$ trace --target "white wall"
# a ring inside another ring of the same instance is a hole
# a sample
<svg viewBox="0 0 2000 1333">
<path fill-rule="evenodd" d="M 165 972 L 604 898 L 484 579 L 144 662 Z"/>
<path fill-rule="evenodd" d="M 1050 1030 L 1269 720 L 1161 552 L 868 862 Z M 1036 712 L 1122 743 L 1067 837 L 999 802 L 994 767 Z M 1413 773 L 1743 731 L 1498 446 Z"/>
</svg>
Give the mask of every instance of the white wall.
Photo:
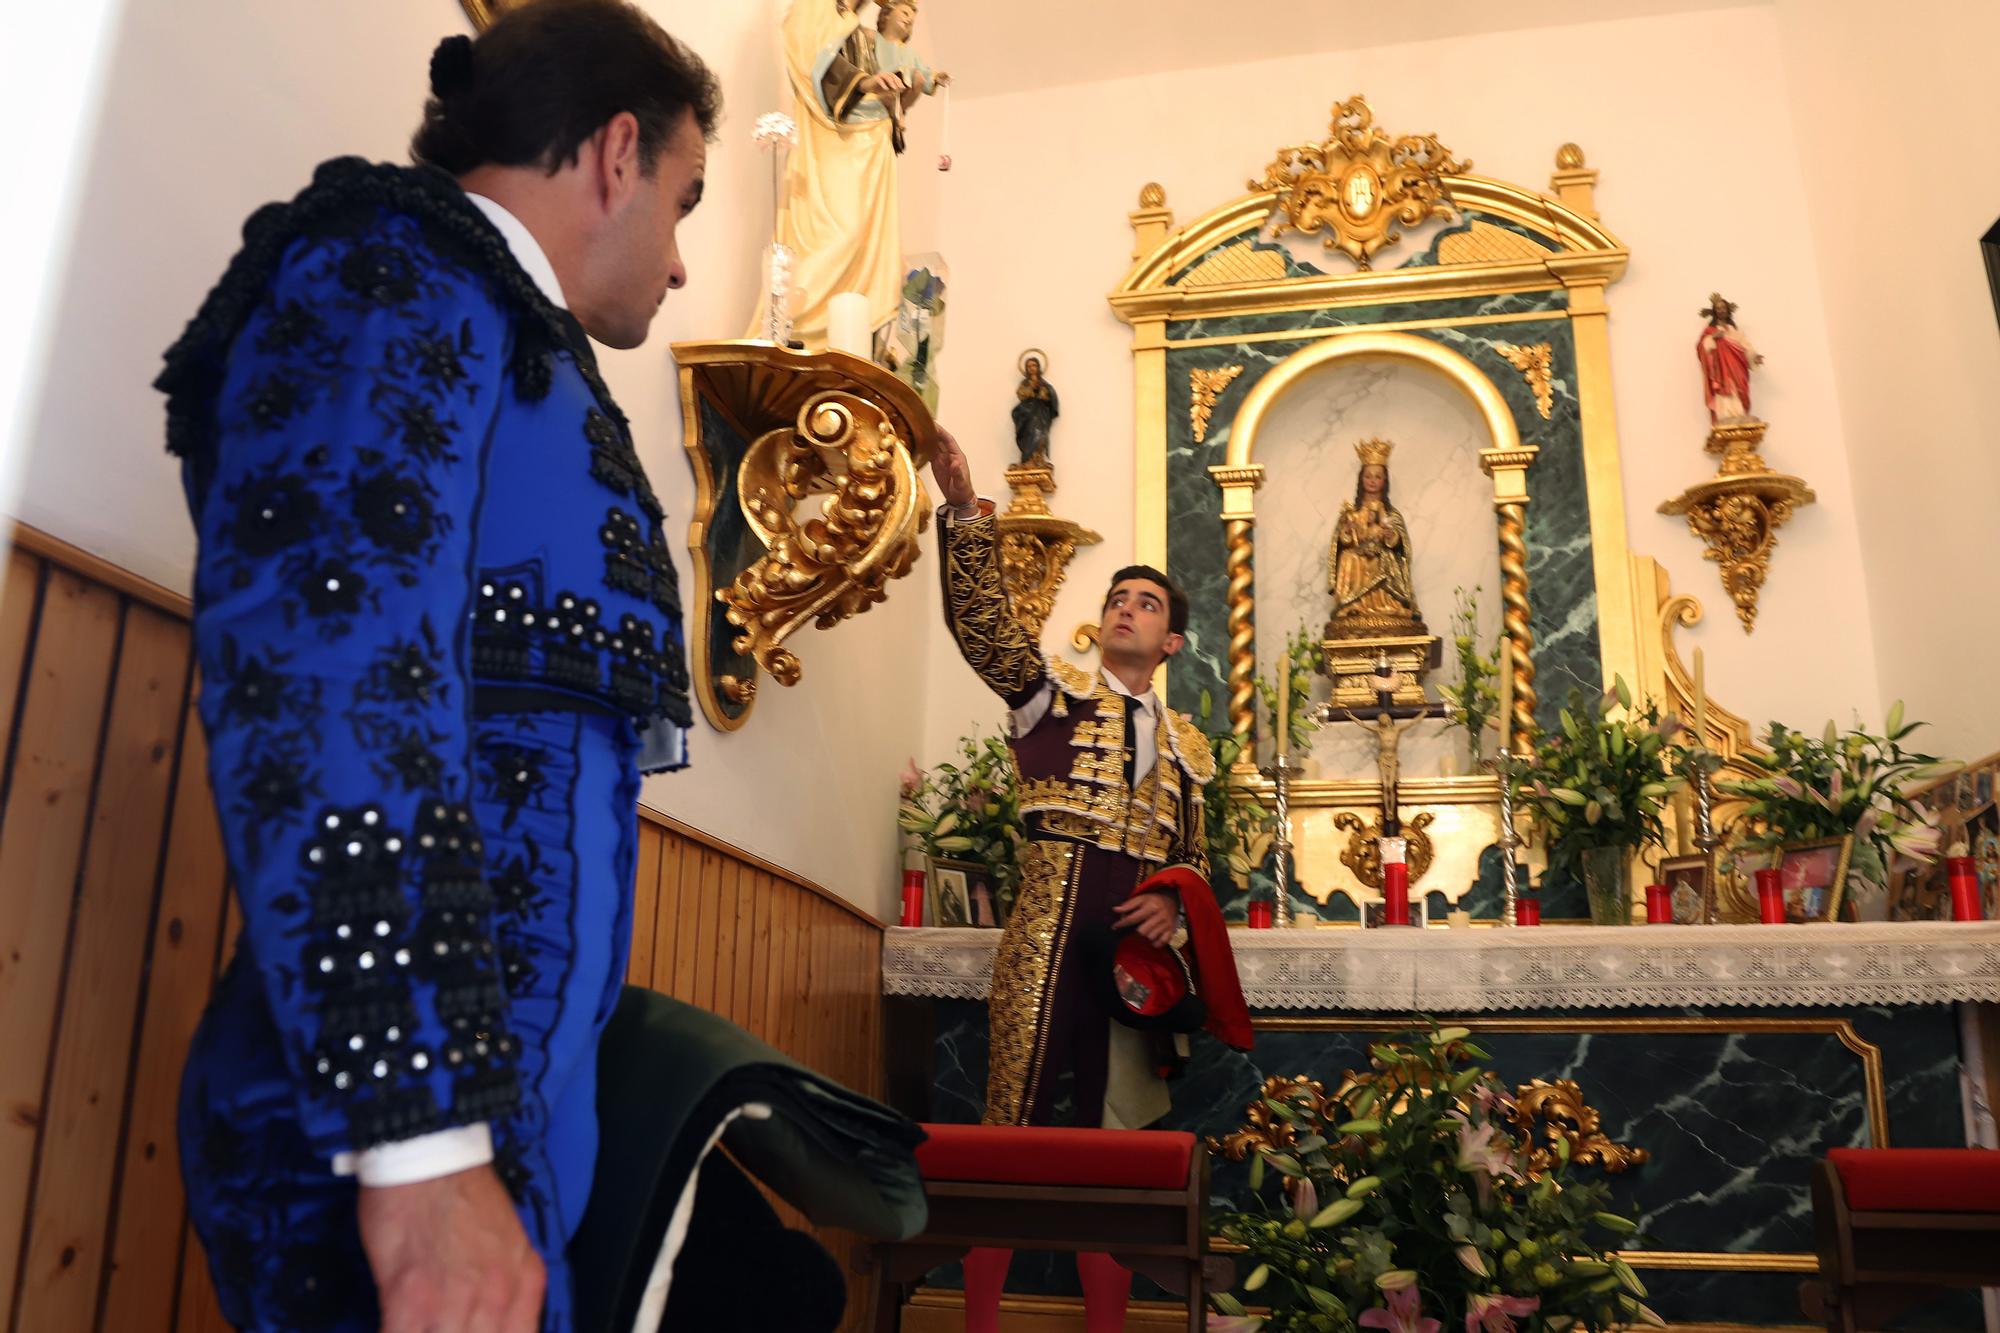
<svg viewBox="0 0 2000 1333">
<path fill-rule="evenodd" d="M 1733 710 L 1814 725 L 1830 713 L 1872 712 L 1880 696 L 1851 485 L 1794 129 L 1782 82 L 1778 20 L 1769 8 L 1742 8 L 1391 46 L 960 100 L 953 121 L 955 168 L 943 192 L 958 315 L 947 354 L 944 415 L 965 443 L 987 493 L 1002 489 L 1017 350 L 1045 346 L 1064 408 L 1055 433 L 1059 512 L 1101 530 L 1106 543 L 1080 555 L 1050 623 L 1050 644 L 1095 615 L 1104 579 L 1132 550 L 1132 379 L 1129 330 L 1114 319 L 1103 295 L 1128 267 L 1133 237 L 1125 219 L 1146 180 L 1161 181 L 1179 222 L 1237 197 L 1278 146 L 1324 136 L 1329 103 L 1361 91 L 1389 132 L 1435 132 L 1485 176 L 1545 187 L 1558 145 L 1574 139 L 1602 173 L 1597 198 L 1604 222 L 1634 254 L 1628 276 L 1610 290 L 1614 365 L 1632 547 L 1665 562 L 1678 589 L 1699 595 L 1709 619 L 1680 642 L 1707 647 L 1709 688 Z M 1821 498 L 1786 530 L 1754 637 L 1744 636 L 1697 541 L 1654 506 L 1712 472 L 1694 346 L 1709 291 L 1718 288 L 1741 304 L 1743 327 L 1770 359 L 1756 386 L 1756 409 L 1773 423 L 1767 455 L 1774 465 L 1806 476 Z M 971 722 L 993 726 L 997 709 L 937 637 L 926 752 L 935 758 Z"/>
<path fill-rule="evenodd" d="M 128 0 L 112 53 L 108 91 L 87 166 L 72 259 L 61 279 L 54 359 L 40 385 L 29 385 L 33 445 L 17 516 L 170 587 L 186 588 L 193 547 L 175 468 L 163 450 L 161 398 L 148 387 L 167 348 L 237 246 L 241 220 L 260 203 L 294 194 L 319 160 L 343 153 L 405 161 L 434 41 L 467 25 L 454 0 L 363 0 L 339 6 L 251 5 L 215 0 Z M 925 656 L 919 649 L 935 598 L 921 585 L 851 625 L 797 642 L 806 681 L 793 692 L 769 686 L 749 727 L 726 738 L 697 723 L 696 768 L 648 783 L 648 803 L 811 878 L 881 916 L 892 912 L 896 895 L 892 813 L 894 773 L 917 747 Z M 608 381 L 633 420 L 641 451 L 674 524 L 684 583 L 692 587 L 678 534 L 692 504 L 692 479 L 681 449 L 678 392 L 668 342 L 739 335 L 750 313 L 757 256 L 770 230 L 769 162 L 748 138 L 754 117 L 781 104 L 775 30 L 782 0 L 691 7 L 647 0 L 644 5 L 710 62 L 723 82 L 727 116 L 710 155 L 707 201 L 681 232 L 691 284 L 668 302 L 645 349 L 602 356 Z M 929 170 L 911 175 L 915 240 L 927 244 Z"/>
<path fill-rule="evenodd" d="M 2000 749 L 2000 696 L 1993 684 L 2000 634 L 1993 607 L 2000 561 L 2000 334 L 1976 239 L 2000 217 L 2000 119 L 1996 119 L 1994 61 L 2000 49 L 2000 6 L 1956 0 L 1916 0 L 1883 24 L 1879 9 L 1851 0 L 1782 0 L 1778 7 L 1794 115 L 1803 128 L 1801 161 L 1832 343 L 1836 390 L 1852 462 L 1883 707 L 1903 696 L 1912 716 L 1935 724 L 1917 739 L 1934 752 L 1970 759 Z"/>
</svg>

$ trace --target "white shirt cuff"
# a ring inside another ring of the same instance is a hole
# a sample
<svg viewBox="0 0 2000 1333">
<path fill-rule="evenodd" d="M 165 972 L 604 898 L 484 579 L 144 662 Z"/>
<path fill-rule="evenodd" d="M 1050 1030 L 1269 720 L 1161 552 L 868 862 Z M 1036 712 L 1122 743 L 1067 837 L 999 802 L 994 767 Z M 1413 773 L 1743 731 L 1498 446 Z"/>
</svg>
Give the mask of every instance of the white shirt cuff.
<svg viewBox="0 0 2000 1333">
<path fill-rule="evenodd" d="M 354 1176 L 363 1186 L 382 1187 L 422 1182 L 491 1163 L 494 1155 L 489 1123 L 481 1122 L 382 1144 L 358 1151 L 337 1153 L 331 1165 L 335 1176 Z"/>
</svg>

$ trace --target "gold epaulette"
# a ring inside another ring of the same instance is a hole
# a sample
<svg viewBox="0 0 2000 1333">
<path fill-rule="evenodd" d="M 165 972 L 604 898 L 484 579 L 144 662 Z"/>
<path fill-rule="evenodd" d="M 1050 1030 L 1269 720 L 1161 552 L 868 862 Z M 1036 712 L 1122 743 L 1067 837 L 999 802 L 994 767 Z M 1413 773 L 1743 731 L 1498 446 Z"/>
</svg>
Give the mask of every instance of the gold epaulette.
<svg viewBox="0 0 2000 1333">
<path fill-rule="evenodd" d="M 1176 757 L 1185 771 L 1198 785 L 1205 785 L 1215 776 L 1216 765 L 1209 739 L 1192 720 L 1176 710 L 1168 709 L 1166 714 L 1169 736 Z"/>
</svg>

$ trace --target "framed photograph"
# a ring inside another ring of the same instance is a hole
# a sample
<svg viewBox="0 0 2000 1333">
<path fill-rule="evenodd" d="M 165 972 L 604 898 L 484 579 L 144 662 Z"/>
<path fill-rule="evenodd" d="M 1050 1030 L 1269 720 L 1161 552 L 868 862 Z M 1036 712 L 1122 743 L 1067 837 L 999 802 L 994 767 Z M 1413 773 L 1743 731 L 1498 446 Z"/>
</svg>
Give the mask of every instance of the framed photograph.
<svg viewBox="0 0 2000 1333">
<path fill-rule="evenodd" d="M 1004 924 L 989 868 L 983 863 L 950 859 L 931 858 L 928 890 L 930 917 L 928 924 L 942 926 L 998 928 Z"/>
<path fill-rule="evenodd" d="M 1707 921 L 1717 882 L 1712 858 L 1700 855 L 1663 858 L 1658 868 L 1659 882 L 1668 887 L 1673 922 L 1677 924 L 1701 924 Z"/>
<path fill-rule="evenodd" d="M 964 927 L 973 924 L 967 863 L 932 859 L 930 863 L 929 886 L 929 925 L 943 927 Z"/>
<path fill-rule="evenodd" d="M 1772 868 L 1778 869 L 1786 903 L 1786 920 L 1793 923 L 1818 923 L 1838 921 L 1851 857 L 1852 838 L 1842 837 L 1784 846 L 1773 853 Z"/>
</svg>

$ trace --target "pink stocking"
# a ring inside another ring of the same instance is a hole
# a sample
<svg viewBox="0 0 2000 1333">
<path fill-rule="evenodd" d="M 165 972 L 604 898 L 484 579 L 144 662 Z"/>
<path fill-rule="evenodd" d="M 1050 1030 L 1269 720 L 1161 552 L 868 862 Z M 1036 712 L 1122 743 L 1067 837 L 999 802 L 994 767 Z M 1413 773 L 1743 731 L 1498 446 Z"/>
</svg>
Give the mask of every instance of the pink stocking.
<svg viewBox="0 0 2000 1333">
<path fill-rule="evenodd" d="M 965 1333 L 997 1333 L 1000 1298 L 1013 1252 L 1009 1249 L 982 1247 L 969 1249 L 963 1261 L 965 1292 Z"/>
<path fill-rule="evenodd" d="M 1106 1254 L 1080 1252 L 1077 1256 L 1078 1275 L 1084 1292 L 1087 1333 L 1123 1333 L 1132 1273 Z"/>
</svg>

